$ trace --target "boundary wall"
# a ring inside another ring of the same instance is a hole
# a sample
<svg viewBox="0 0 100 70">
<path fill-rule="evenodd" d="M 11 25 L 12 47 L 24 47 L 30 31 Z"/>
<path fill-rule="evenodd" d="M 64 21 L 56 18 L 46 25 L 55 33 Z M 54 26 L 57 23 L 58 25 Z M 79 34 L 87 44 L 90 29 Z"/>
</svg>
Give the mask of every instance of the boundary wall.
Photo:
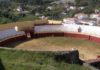
<svg viewBox="0 0 100 70">
<path fill-rule="evenodd" d="M 34 28 L 34 37 L 38 37 L 53 36 L 63 36 L 68 37 L 81 38 L 96 42 L 100 42 L 100 27 L 94 26 L 79 25 L 71 24 L 64 24 L 54 25 L 50 24 L 52 25 L 48 24 L 50 25 L 36 25 Z"/>
<path fill-rule="evenodd" d="M 18 32 L 14 30 L 16 29 L 8 29 L 0 31 L 0 46 L 7 45 L 5 44 L 11 43 L 16 41 L 25 40 L 26 38 L 25 32 L 24 31 L 20 31 Z"/>
<path fill-rule="evenodd" d="M 26 36 L 24 35 L 17 35 L 19 36 L 10 37 L 7 39 L 3 40 L 0 42 L 0 46 L 7 45 L 5 44 L 12 43 L 18 41 L 25 40 L 26 38 Z"/>
<path fill-rule="evenodd" d="M 12 36 L 8 36 L 2 40 L 0 40 L 0 46 L 1 46 L 14 41 L 23 40 L 27 39 L 27 33 L 30 34 L 31 38 L 45 37 L 48 36 L 63 36 L 68 37 L 81 38 L 96 42 L 100 42 L 100 27 L 94 26 L 79 25 L 71 24 L 43 24 L 45 25 L 39 24 L 41 25 L 36 25 L 32 28 L 34 29 L 30 31 L 29 30 L 25 31 L 23 31 L 22 35 L 21 33 L 19 34 L 16 33 L 16 34 Z M 1 37 L 4 35 L 0 34 Z M 19 32 L 21 32 L 20 30 Z"/>
</svg>

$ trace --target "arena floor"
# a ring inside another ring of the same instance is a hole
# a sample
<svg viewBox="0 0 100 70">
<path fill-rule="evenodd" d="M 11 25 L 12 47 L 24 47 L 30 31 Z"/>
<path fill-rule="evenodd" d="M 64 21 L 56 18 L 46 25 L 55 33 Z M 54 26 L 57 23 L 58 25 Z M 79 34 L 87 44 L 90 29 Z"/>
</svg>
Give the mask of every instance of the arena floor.
<svg viewBox="0 0 100 70">
<path fill-rule="evenodd" d="M 44 38 L 34 39 L 27 41 L 23 43 L 17 44 L 18 45 L 14 47 L 17 49 L 20 49 L 34 51 L 68 51 L 72 49 L 73 48 L 75 48 L 79 50 L 80 54 L 80 58 L 84 60 L 86 60 L 93 59 L 98 58 L 96 57 L 100 55 L 100 44 L 98 43 L 91 42 L 86 40 L 80 39 L 74 39 L 76 38 L 72 39 L 74 38 L 60 37 L 46 37 Z"/>
</svg>

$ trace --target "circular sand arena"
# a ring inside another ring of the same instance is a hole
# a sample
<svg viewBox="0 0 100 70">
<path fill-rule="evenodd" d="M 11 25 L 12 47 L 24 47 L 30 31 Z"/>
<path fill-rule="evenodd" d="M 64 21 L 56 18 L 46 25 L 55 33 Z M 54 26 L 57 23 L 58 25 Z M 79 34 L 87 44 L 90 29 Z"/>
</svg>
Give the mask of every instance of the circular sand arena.
<svg viewBox="0 0 100 70">
<path fill-rule="evenodd" d="M 80 54 L 80 58 L 84 60 L 93 59 L 97 58 L 97 57 L 100 53 L 100 44 L 98 43 L 91 42 L 83 39 L 79 39 L 66 37 L 45 37 L 43 38 L 33 39 L 25 42 L 23 43 L 18 44 L 15 48 L 18 49 L 28 50 L 33 51 L 68 51 L 72 49 L 73 48 L 74 48 L 78 49 Z"/>
</svg>

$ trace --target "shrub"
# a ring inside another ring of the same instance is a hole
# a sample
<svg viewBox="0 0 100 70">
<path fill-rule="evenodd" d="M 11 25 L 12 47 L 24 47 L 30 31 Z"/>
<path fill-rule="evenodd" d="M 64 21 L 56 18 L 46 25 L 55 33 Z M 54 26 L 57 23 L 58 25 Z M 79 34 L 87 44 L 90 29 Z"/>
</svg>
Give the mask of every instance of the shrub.
<svg viewBox="0 0 100 70">
<path fill-rule="evenodd" d="M 0 22 L 1 24 L 10 23 L 12 21 L 10 19 L 6 18 L 0 18 Z"/>
</svg>

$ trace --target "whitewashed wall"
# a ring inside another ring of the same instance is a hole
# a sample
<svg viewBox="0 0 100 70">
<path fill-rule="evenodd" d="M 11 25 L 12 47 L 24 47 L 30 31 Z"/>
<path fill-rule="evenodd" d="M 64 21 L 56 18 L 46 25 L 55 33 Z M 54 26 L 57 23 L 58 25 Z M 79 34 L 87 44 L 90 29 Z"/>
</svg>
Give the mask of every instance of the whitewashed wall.
<svg viewBox="0 0 100 70">
<path fill-rule="evenodd" d="M 42 25 L 40 26 L 35 26 L 35 33 L 42 33 L 55 32 L 62 32 L 62 28 L 64 28 L 60 25 Z"/>
<path fill-rule="evenodd" d="M 82 31 L 83 32 L 79 32 L 82 34 L 93 36 L 100 37 L 100 27 L 94 26 L 81 25 L 71 24 L 64 24 L 60 25 L 47 25 L 35 26 L 35 33 L 46 33 L 59 32 L 68 32 L 75 33 L 79 33 L 78 31 L 78 28 L 81 27 Z"/>
<path fill-rule="evenodd" d="M 81 25 L 69 24 L 63 24 L 61 25 L 47 25 L 35 26 L 35 33 L 57 33 L 55 32 L 59 33 L 58 32 L 60 33 L 65 32 L 66 33 L 68 32 L 71 33 L 69 32 L 74 33 L 79 33 L 92 36 L 99 37 L 100 37 L 100 27 L 92 26 Z M 24 35 L 26 34 L 22 31 L 18 31 L 20 32 L 15 31 L 15 29 L 10 29 L 6 30 L 0 31 L 0 40 L 4 40 L 3 39 L 15 36 L 19 35 L 23 35 L 24 33 Z M 82 31 L 83 32 L 78 32 L 78 28 L 81 27 Z"/>
</svg>

